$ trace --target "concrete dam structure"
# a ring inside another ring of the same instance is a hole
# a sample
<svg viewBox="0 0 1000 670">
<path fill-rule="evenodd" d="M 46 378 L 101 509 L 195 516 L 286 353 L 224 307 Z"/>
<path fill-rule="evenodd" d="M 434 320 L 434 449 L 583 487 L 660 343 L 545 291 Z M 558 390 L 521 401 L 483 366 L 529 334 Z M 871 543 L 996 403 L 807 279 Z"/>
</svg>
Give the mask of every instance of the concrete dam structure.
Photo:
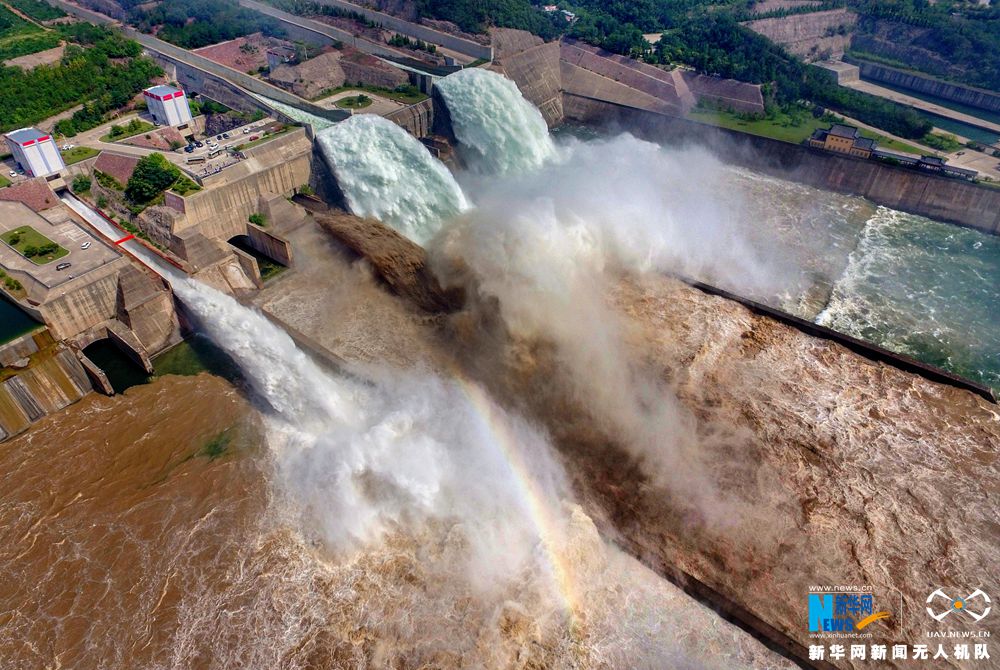
<svg viewBox="0 0 1000 670">
<path fill-rule="evenodd" d="M 1000 190 L 885 164 L 832 154 L 805 147 L 689 121 L 682 116 L 700 96 L 716 102 L 730 99 L 734 108 L 762 106 L 758 88 L 736 82 L 725 87 L 726 80 L 701 81 L 697 75 L 668 73 L 624 59 L 605 59 L 592 48 L 565 41 L 557 51 L 552 45 L 514 34 L 496 47 L 497 69 L 514 80 L 527 99 L 540 108 L 550 127 L 566 121 L 590 124 L 616 124 L 652 138 L 674 143 L 697 142 L 712 148 L 723 160 L 791 180 L 838 192 L 860 195 L 880 205 L 1000 235 Z"/>
</svg>

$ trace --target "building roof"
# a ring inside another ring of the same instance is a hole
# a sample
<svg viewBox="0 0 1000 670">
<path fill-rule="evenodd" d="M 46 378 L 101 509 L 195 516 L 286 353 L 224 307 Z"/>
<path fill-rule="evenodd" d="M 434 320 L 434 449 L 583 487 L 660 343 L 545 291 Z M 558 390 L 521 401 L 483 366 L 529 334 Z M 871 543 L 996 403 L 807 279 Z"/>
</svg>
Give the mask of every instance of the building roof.
<svg viewBox="0 0 1000 670">
<path fill-rule="evenodd" d="M 114 153 L 107 151 L 103 151 L 98 157 L 94 164 L 94 169 L 103 172 L 112 176 L 122 185 L 126 185 L 139 160 L 137 157 Z"/>
<path fill-rule="evenodd" d="M 162 97 L 169 94 L 172 95 L 181 91 L 179 89 L 166 85 L 161 84 L 145 89 L 146 92 Z"/>
<path fill-rule="evenodd" d="M 839 124 L 833 124 L 828 132 L 834 136 L 852 139 L 858 138 L 859 130 L 855 127 Z"/>
<path fill-rule="evenodd" d="M 6 134 L 7 137 L 21 145 L 30 142 L 41 139 L 50 139 L 50 136 L 34 128 L 29 127 L 12 131 Z"/>
<path fill-rule="evenodd" d="M 876 141 L 873 139 L 860 137 L 854 140 L 854 147 L 865 150 L 874 150 L 876 146 Z"/>
<path fill-rule="evenodd" d="M 58 205 L 60 201 L 43 178 L 36 178 L 19 183 L 0 190 L 0 200 L 21 202 L 36 212 L 42 211 Z"/>
</svg>

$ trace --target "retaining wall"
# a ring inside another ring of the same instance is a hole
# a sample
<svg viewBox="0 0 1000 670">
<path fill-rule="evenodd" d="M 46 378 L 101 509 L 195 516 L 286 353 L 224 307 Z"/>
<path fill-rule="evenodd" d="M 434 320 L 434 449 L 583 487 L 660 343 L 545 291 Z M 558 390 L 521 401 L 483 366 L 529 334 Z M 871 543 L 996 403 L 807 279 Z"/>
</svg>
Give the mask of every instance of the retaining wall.
<svg viewBox="0 0 1000 670">
<path fill-rule="evenodd" d="M 247 159 L 224 170 L 206 181 L 206 189 L 182 198 L 172 198 L 169 203 L 186 214 L 180 230 L 196 229 L 207 237 L 224 240 L 246 233 L 249 216 L 257 211 L 259 200 L 262 195 L 291 195 L 297 187 L 309 182 L 312 166 L 312 144 L 301 127 L 266 143 L 245 151 Z"/>
<path fill-rule="evenodd" d="M 434 115 L 433 99 L 429 98 L 418 103 L 387 114 L 385 118 L 404 128 L 411 134 L 418 138 L 422 138 L 431 135 Z"/>
<path fill-rule="evenodd" d="M 358 13 L 388 29 L 407 36 L 436 44 L 476 59 L 491 60 L 493 56 L 492 47 L 414 23 L 343 0 L 315 0 L 320 4 Z"/>
<path fill-rule="evenodd" d="M 291 267 L 293 263 L 292 258 L 292 247 L 288 240 L 281 236 L 271 232 L 251 223 L 247 223 L 246 231 L 252 248 L 262 254 L 286 267 Z"/>
<path fill-rule="evenodd" d="M 945 81 L 924 75 L 858 59 L 845 57 L 845 61 L 859 66 L 861 77 L 894 86 L 934 96 L 987 111 L 1000 113 L 1000 94 L 985 90 Z"/>
<path fill-rule="evenodd" d="M 836 155 L 820 150 L 706 125 L 696 122 L 646 111 L 602 100 L 564 93 L 563 107 L 567 119 L 585 123 L 618 123 L 636 134 L 652 140 L 678 144 L 695 143 L 708 147 L 730 163 L 739 164 L 763 173 L 833 191 L 862 196 L 879 205 L 1000 235 L 1000 190 L 865 159 Z"/>
</svg>

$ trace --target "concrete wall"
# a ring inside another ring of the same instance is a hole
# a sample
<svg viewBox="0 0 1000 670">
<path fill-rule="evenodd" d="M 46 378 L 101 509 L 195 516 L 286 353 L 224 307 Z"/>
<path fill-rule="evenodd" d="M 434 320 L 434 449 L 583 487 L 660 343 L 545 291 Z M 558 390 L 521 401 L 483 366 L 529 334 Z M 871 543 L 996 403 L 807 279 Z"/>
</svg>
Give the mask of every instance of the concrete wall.
<svg viewBox="0 0 1000 670">
<path fill-rule="evenodd" d="M 492 49 L 489 45 L 482 45 L 477 42 L 446 33 L 421 25 L 417 24 L 343 0 L 315 0 L 320 4 L 358 13 L 388 29 L 410 37 L 433 43 L 473 58 L 491 60 L 493 56 Z"/>
<path fill-rule="evenodd" d="M 914 214 L 978 229 L 986 233 L 1000 234 L 1000 190 L 868 160 L 832 154 L 824 151 L 741 133 L 600 100 L 566 93 L 563 102 L 566 119 L 588 123 L 618 123 L 636 134 L 652 140 L 678 144 L 695 143 L 709 147 L 727 162 L 743 165 L 763 173 L 833 191 L 863 196 L 877 204 Z"/>
<path fill-rule="evenodd" d="M 328 110 L 300 98 L 278 87 L 244 73 L 222 65 L 204 57 L 130 28 L 125 28 L 126 35 L 137 41 L 159 61 L 165 61 L 176 69 L 178 81 L 187 91 L 209 95 L 206 91 L 210 89 L 222 95 L 235 96 L 231 99 L 242 105 L 251 104 L 270 113 L 277 113 L 262 103 L 240 91 L 234 84 L 256 94 L 331 120 L 341 120 L 347 117 L 342 110 Z M 233 106 L 222 100 L 218 100 L 228 106 Z"/>
<path fill-rule="evenodd" d="M 50 328 L 54 337 L 60 340 L 72 338 L 99 323 L 115 318 L 117 311 L 118 274 L 130 262 L 124 258 L 120 259 L 91 271 L 59 287 L 59 291 L 47 298 L 38 308 L 45 322 Z"/>
<path fill-rule="evenodd" d="M 393 112 L 384 117 L 404 128 L 411 134 L 418 138 L 426 137 L 431 134 L 433 125 L 434 109 L 433 101 L 429 98 L 418 103 Z"/>
<path fill-rule="evenodd" d="M 53 344 L 49 337 L 44 351 L 37 353 L 29 368 L 17 371 L 0 383 L 0 441 L 22 432 L 34 422 L 79 400 L 92 389 L 88 375 L 74 353 L 63 345 Z M 48 334 L 44 333 L 37 337 L 48 338 Z"/>
<path fill-rule="evenodd" d="M 502 60 L 495 63 L 494 67 L 516 82 L 524 97 L 538 107 L 549 125 L 556 125 L 562 121 L 562 75 L 560 71 L 560 46 L 558 42 L 550 42 L 536 45 L 520 52 L 502 56 Z"/>
<path fill-rule="evenodd" d="M 194 227 L 207 237 L 223 240 L 245 233 L 249 216 L 257 212 L 259 199 L 263 194 L 291 195 L 297 187 L 309 182 L 312 168 L 312 144 L 301 127 L 246 151 L 247 159 L 205 179 L 205 190 L 180 198 L 185 216 L 181 224 L 183 231 Z M 171 198 L 172 206 L 178 207 L 177 199 Z"/>
<path fill-rule="evenodd" d="M 8 366 L 37 352 L 39 348 L 36 342 L 35 332 L 24 335 L 0 346 L 0 365 L 4 366 Z"/>
<path fill-rule="evenodd" d="M 1000 113 L 1000 93 L 993 92 L 945 81 L 924 75 L 858 59 L 848 58 L 849 62 L 859 66 L 861 76 L 872 81 L 880 82 L 934 96 L 987 111 Z"/>
<path fill-rule="evenodd" d="M 287 267 L 292 266 L 293 260 L 291 244 L 283 237 L 251 223 L 247 223 L 246 232 L 249 238 L 250 246 L 255 250 L 273 260 Z"/>
<path fill-rule="evenodd" d="M 857 14 L 845 9 L 832 10 L 747 21 L 743 25 L 785 47 L 794 54 L 809 60 L 815 60 L 825 50 L 838 57 L 843 54 L 850 42 L 851 36 L 851 29 L 857 22 Z M 841 25 L 848 29 L 844 35 L 835 33 Z M 834 31 L 832 35 L 827 33 Z"/>
<path fill-rule="evenodd" d="M 291 14 L 254 0 L 239 0 L 240 5 L 271 17 L 275 19 L 285 31 L 288 39 L 324 46 L 340 42 L 350 45 L 361 51 L 378 56 L 404 57 L 406 54 L 381 43 L 358 37 L 351 33 L 321 22 Z"/>
</svg>

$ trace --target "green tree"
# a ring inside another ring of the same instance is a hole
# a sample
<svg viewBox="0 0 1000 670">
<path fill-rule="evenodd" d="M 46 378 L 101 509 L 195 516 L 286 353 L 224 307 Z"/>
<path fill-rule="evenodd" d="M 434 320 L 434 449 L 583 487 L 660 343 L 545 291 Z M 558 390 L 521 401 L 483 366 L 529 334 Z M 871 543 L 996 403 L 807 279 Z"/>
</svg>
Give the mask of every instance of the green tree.
<svg viewBox="0 0 1000 670">
<path fill-rule="evenodd" d="M 173 184 L 181 175 L 179 168 L 172 164 L 160 153 L 153 153 L 139 160 L 126 186 L 125 193 L 127 198 L 135 204 L 145 204 L 153 200 Z"/>
</svg>

